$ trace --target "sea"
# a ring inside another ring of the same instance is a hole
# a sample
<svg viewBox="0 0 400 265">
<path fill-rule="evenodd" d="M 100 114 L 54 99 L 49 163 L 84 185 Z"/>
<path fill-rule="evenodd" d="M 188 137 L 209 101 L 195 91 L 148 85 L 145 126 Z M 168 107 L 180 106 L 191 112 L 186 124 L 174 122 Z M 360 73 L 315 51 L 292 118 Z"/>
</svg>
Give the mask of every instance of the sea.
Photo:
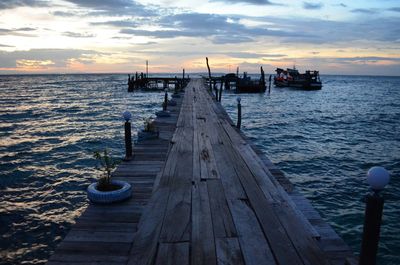
<svg viewBox="0 0 400 265">
<path fill-rule="evenodd" d="M 44 264 L 53 251 L 88 204 L 85 189 L 98 177 L 92 152 L 107 148 L 115 158 L 124 157 L 124 136 L 122 112 L 128 109 L 133 115 L 132 129 L 134 138 L 143 126 L 145 119 L 154 116 L 155 111 L 160 110 L 164 92 L 127 91 L 127 74 L 63 74 L 59 75 L 0 75 L 0 264 Z M 288 88 L 271 88 L 270 93 L 254 94 L 236 94 L 232 91 L 223 91 L 222 104 L 235 122 L 237 118 L 236 98 L 241 96 L 242 112 L 242 129 L 286 175 L 355 252 L 359 254 L 364 216 L 365 195 L 370 193 L 365 174 L 372 166 L 383 166 L 391 173 L 391 181 L 382 193 L 385 199 L 378 258 L 378 265 L 400 265 L 400 77 L 322 75 L 323 89 L 316 91 L 305 91 Z"/>
</svg>

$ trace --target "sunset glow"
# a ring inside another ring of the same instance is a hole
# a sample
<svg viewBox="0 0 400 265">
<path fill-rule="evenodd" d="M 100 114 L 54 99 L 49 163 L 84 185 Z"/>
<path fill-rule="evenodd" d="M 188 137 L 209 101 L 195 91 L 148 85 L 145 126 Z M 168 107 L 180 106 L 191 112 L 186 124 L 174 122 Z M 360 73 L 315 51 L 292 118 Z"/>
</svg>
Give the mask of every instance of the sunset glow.
<svg viewBox="0 0 400 265">
<path fill-rule="evenodd" d="M 185 67 L 188 72 L 206 72 L 204 57 L 208 56 L 214 70 L 223 72 L 234 71 L 238 65 L 242 71 L 257 72 L 261 64 L 269 74 L 277 67 L 288 67 L 295 65 L 302 70 L 317 69 L 326 74 L 357 74 L 400 75 L 400 6 L 397 0 L 377 1 L 336 1 L 332 0 L 320 2 L 298 1 L 236 0 L 183 1 L 115 0 L 63 0 L 54 1 L 36 0 L 3 0 L 0 4 L 0 74 L 27 73 L 135 72 L 144 70 L 145 61 L 149 59 L 151 72 L 176 72 Z"/>
</svg>

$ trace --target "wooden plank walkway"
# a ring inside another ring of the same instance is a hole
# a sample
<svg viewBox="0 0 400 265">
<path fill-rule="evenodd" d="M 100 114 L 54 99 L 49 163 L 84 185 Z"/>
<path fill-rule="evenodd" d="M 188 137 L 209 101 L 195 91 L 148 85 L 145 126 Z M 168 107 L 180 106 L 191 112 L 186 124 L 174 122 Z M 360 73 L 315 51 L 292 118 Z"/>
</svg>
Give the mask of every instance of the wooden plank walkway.
<svg viewBox="0 0 400 265">
<path fill-rule="evenodd" d="M 106 206 L 90 205 L 47 264 L 126 264 L 131 265 L 178 264 L 278 264 L 282 265 L 357 264 L 353 254 L 331 227 L 325 223 L 311 205 L 256 146 L 236 128 L 220 104 L 213 101 L 202 80 L 198 79 L 190 82 L 185 91 L 178 118 L 172 116 L 169 125 L 159 125 L 169 129 L 165 131 L 165 139 L 147 143 L 135 148 L 136 156 L 134 160 L 121 165 L 116 172 L 116 176 L 132 182 L 137 188 L 132 199 L 123 203 Z"/>
</svg>

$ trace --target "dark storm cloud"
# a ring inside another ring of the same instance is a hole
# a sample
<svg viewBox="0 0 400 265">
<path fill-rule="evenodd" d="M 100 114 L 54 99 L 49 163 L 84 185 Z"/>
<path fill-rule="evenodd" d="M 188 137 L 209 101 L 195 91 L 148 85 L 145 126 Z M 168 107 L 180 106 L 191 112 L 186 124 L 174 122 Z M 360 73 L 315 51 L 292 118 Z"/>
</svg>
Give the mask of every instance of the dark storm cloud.
<svg viewBox="0 0 400 265">
<path fill-rule="evenodd" d="M 45 61 L 49 60 L 53 62 L 52 66 L 61 67 L 65 67 L 70 59 L 74 59 L 79 60 L 83 62 L 90 62 L 90 58 L 92 55 L 99 54 L 94 51 L 88 50 L 60 49 L 32 49 L 27 51 L 18 51 L 8 52 L 0 51 L 0 67 L 5 68 L 15 68 L 17 65 L 17 61 L 22 60 Z"/>
<path fill-rule="evenodd" d="M 323 7 L 323 3 L 315 3 L 307 2 L 303 2 L 303 7 L 304 9 L 313 10 L 317 10 L 322 8 Z"/>
<path fill-rule="evenodd" d="M 226 16 L 213 14 L 189 13 L 183 13 L 164 17 L 163 17 L 158 21 L 159 25 L 167 30 L 154 30 L 156 31 L 133 29 L 122 29 L 120 32 L 124 34 L 130 34 L 138 36 L 144 36 L 158 38 L 191 37 L 198 37 L 209 38 L 216 44 L 248 42 L 253 41 L 255 37 L 264 36 L 289 37 L 301 37 L 306 38 L 312 35 L 300 32 L 297 30 L 292 32 L 279 30 L 272 30 L 262 27 L 247 27 L 244 25 L 239 23 L 239 20 L 230 18 Z M 174 28 L 174 30 L 170 30 L 170 28 Z"/>
<path fill-rule="evenodd" d="M 0 3 L 0 10 L 6 9 L 10 9 L 24 6 L 31 7 L 44 7 L 49 5 L 49 3 L 48 1 L 30 0 L 1 0 Z"/>
</svg>

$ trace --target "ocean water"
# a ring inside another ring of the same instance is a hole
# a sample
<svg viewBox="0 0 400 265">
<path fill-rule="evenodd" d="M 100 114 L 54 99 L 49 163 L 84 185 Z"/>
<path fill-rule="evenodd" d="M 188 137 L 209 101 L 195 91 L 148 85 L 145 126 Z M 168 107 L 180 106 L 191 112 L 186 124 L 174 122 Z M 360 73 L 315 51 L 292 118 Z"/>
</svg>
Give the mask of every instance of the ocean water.
<svg viewBox="0 0 400 265">
<path fill-rule="evenodd" d="M 145 92 L 127 93 L 127 75 L 40 75 L 36 76 L 0 76 L 0 264 L 44 264 L 48 256 L 67 232 L 73 221 L 85 208 L 87 204 L 85 189 L 97 176 L 94 166 L 93 151 L 108 147 L 115 157 L 124 157 L 122 112 L 127 109 L 133 113 L 133 133 L 142 128 L 144 119 L 154 114 L 160 107 L 164 95 L 160 92 Z M 305 195 L 324 217 L 357 253 L 359 249 L 363 220 L 364 203 L 362 198 L 368 191 L 364 173 L 373 165 L 385 166 L 391 173 L 392 180 L 383 193 L 386 198 L 379 254 L 379 264 L 400 264 L 400 179 L 400 78 L 387 77 L 339 76 L 322 76 L 324 88 L 319 91 L 303 91 L 284 88 L 272 88 L 271 94 L 241 94 L 243 115 L 242 130 L 263 148 L 269 157 Z M 236 94 L 227 91 L 223 94 L 222 103 L 236 121 Z"/>
</svg>

